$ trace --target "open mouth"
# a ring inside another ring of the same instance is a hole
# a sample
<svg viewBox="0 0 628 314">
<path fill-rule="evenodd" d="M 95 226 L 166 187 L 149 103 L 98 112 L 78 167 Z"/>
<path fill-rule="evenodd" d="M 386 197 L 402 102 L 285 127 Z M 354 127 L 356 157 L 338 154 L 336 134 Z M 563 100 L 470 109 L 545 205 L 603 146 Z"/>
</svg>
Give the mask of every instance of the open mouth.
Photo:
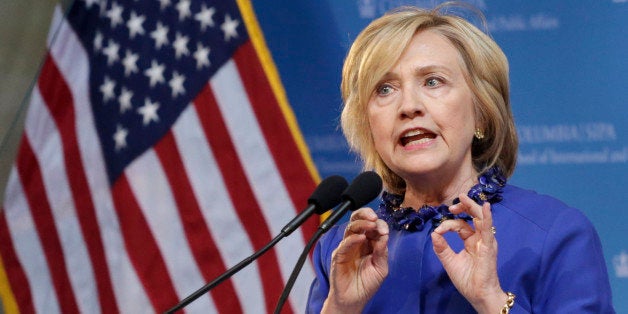
<svg viewBox="0 0 628 314">
<path fill-rule="evenodd" d="M 400 141 L 401 145 L 405 147 L 406 146 L 414 144 L 419 144 L 427 142 L 435 138 L 436 134 L 422 130 L 413 130 L 408 132 L 401 136 Z"/>
</svg>

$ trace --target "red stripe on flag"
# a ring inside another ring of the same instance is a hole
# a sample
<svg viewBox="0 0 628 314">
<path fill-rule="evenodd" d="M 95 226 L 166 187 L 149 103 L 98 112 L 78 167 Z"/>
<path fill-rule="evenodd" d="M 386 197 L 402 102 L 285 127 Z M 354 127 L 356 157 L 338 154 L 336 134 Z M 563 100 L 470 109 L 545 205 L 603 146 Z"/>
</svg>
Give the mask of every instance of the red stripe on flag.
<svg viewBox="0 0 628 314">
<path fill-rule="evenodd" d="M 67 271 L 65 259 L 58 234 L 55 225 L 55 220 L 47 197 L 40 166 L 35 156 L 27 137 L 23 136 L 21 141 L 17 161 L 17 168 L 24 191 L 43 249 L 62 313 L 77 313 L 79 312 Z"/>
<path fill-rule="evenodd" d="M 315 189 L 316 185 L 296 144 L 295 140 L 276 99 L 267 77 L 263 71 L 262 66 L 253 46 L 250 41 L 240 47 L 235 53 L 233 57 L 238 69 L 240 77 L 248 93 L 255 96 L 249 99 L 270 150 L 284 182 L 299 183 L 286 185 L 295 208 L 300 208 L 306 205 L 311 192 Z M 316 220 L 310 219 L 300 228 L 307 239 L 313 234 L 318 225 Z"/>
<path fill-rule="evenodd" d="M 61 137 L 63 148 L 63 155 L 69 183 L 81 228 L 82 234 L 87 247 L 94 272 L 102 313 L 114 313 L 118 310 L 112 286 L 109 269 L 106 261 L 102 239 L 94 205 L 92 200 L 82 162 L 76 134 L 76 118 L 73 103 L 73 98 L 64 78 L 52 57 L 48 54 L 39 78 L 39 88 L 43 99 L 50 111 Z"/>
<path fill-rule="evenodd" d="M 145 218 L 127 180 L 126 175 L 123 174 L 117 179 L 112 188 L 112 197 L 116 211 L 120 220 L 120 225 L 124 240 L 127 252 L 136 271 L 156 312 L 162 312 L 167 310 L 174 304 L 178 304 L 178 298 L 171 280 L 168 271 L 157 244 L 153 236 Z"/>
<path fill-rule="evenodd" d="M 15 298 L 18 307 L 22 313 L 35 313 L 33 301 L 30 286 L 20 262 L 15 251 L 8 227 L 5 214 L 6 213 L 3 209 L 3 213 L 0 217 L 0 252 L 3 260 L 2 261 L 7 274 L 8 279 L 12 288 Z"/>
<path fill-rule="evenodd" d="M 200 269 L 206 281 L 210 281 L 224 272 L 226 268 L 222 260 L 218 249 L 204 220 L 201 210 L 185 170 L 182 159 L 176 145 L 175 139 L 171 131 L 166 134 L 154 148 L 166 174 L 170 186 L 175 187 L 172 190 L 191 250 Z M 241 313 L 242 309 L 239 300 L 235 298 L 236 294 L 232 281 L 226 281 L 210 292 L 218 311 L 222 313 Z"/>
<path fill-rule="evenodd" d="M 271 234 L 263 216 L 259 205 L 255 199 L 251 188 L 232 142 L 216 101 L 208 85 L 199 93 L 194 103 L 204 131 L 218 164 L 230 196 L 242 225 L 247 231 L 248 236 L 255 250 L 259 250 L 271 240 Z M 258 259 L 264 292 L 267 312 L 272 312 L 283 288 L 282 277 L 279 267 L 278 259 L 275 252 L 271 250 Z"/>
</svg>

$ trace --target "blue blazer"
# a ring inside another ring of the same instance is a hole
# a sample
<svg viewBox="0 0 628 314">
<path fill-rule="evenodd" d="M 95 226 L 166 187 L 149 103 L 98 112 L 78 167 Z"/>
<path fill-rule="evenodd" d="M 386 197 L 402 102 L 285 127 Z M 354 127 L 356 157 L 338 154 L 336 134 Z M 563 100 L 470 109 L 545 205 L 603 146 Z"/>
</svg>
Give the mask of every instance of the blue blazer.
<svg viewBox="0 0 628 314">
<path fill-rule="evenodd" d="M 492 205 L 493 221 L 497 231 L 498 251 L 497 266 L 501 286 L 506 291 L 516 294 L 515 305 L 510 313 L 614 313 L 607 270 L 599 238 L 591 222 L 579 211 L 553 198 L 507 184 L 503 191 L 503 200 Z M 427 227 L 421 231 L 413 232 L 390 230 L 388 246 L 389 252 L 389 274 L 378 291 L 365 307 L 363 313 L 476 313 L 469 303 L 453 286 L 432 248 L 430 233 L 433 228 Z M 320 239 L 313 253 L 316 277 L 311 286 L 306 313 L 319 313 L 329 291 L 329 275 L 332 252 L 342 239 L 346 223 L 332 229 Z M 456 233 L 448 233 L 445 238 L 455 251 L 460 251 L 464 245 Z"/>
</svg>

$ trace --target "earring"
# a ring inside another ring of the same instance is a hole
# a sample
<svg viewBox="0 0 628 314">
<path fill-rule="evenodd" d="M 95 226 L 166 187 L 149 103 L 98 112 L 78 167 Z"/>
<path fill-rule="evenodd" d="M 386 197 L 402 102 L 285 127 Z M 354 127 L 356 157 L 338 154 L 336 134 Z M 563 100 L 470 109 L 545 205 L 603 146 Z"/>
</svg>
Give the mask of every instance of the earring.
<svg viewBox="0 0 628 314">
<path fill-rule="evenodd" d="M 484 138 L 484 134 L 482 130 L 478 128 L 478 129 L 475 130 L 474 135 L 476 139 L 481 140 Z"/>
</svg>

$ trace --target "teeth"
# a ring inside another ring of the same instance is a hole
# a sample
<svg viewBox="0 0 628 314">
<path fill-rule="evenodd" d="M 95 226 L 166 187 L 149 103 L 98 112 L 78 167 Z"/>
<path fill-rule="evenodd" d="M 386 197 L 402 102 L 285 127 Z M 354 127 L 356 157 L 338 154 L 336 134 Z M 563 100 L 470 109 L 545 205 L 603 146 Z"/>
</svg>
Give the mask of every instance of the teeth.
<svg viewBox="0 0 628 314">
<path fill-rule="evenodd" d="M 420 130 L 415 130 L 411 131 L 407 133 L 406 133 L 401 137 L 407 137 L 419 135 L 424 134 L 424 132 Z"/>
<path fill-rule="evenodd" d="M 427 143 L 431 141 L 435 138 L 435 134 L 425 130 L 419 129 L 413 129 L 415 130 L 408 131 L 402 135 L 400 139 L 400 145 L 405 146 L 412 144 L 418 144 Z"/>
<path fill-rule="evenodd" d="M 430 138 L 420 138 L 422 139 L 413 140 L 406 143 L 405 145 L 415 144 L 418 143 L 422 143 L 427 142 L 431 140 Z"/>
</svg>

